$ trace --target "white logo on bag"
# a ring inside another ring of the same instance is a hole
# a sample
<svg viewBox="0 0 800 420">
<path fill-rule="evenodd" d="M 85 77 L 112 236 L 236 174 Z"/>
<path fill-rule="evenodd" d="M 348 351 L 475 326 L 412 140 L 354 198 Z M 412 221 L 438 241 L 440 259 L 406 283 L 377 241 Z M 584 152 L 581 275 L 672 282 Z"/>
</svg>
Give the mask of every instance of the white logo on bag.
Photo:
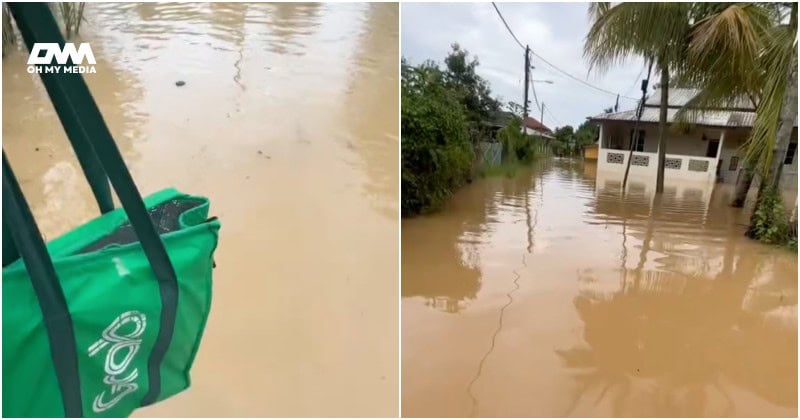
<svg viewBox="0 0 800 420">
<path fill-rule="evenodd" d="M 128 311 L 117 317 L 102 333 L 102 338 L 98 340 L 88 348 L 89 357 L 94 357 L 102 350 L 110 345 L 105 357 L 104 369 L 106 374 L 103 380 L 105 384 L 110 385 L 110 389 L 102 392 L 95 397 L 92 408 L 95 413 L 100 413 L 113 407 L 127 395 L 134 392 L 138 389 L 138 385 L 135 381 L 139 375 L 136 367 L 126 375 L 123 375 L 141 346 L 141 337 L 146 327 L 146 317 L 143 313 L 136 311 Z M 125 333 L 120 332 L 121 327 L 134 323 L 132 331 Z M 125 355 L 120 361 L 117 356 Z"/>
</svg>

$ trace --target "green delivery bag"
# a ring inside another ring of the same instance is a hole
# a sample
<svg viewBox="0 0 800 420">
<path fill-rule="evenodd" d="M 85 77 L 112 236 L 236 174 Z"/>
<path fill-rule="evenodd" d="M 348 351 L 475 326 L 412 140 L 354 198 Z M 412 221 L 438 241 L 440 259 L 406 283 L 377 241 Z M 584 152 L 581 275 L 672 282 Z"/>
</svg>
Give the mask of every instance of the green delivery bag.
<svg viewBox="0 0 800 420">
<path fill-rule="evenodd" d="M 151 386 L 148 365 L 163 321 L 158 282 L 123 210 L 117 209 L 85 224 L 50 242 L 47 247 L 71 315 L 76 347 L 83 416 L 127 416 L 140 405 Z M 171 340 L 158 370 L 160 391 L 156 402 L 189 387 L 189 370 L 197 350 L 210 307 L 212 264 L 220 225 L 217 220 L 208 220 L 209 201 L 205 198 L 190 196 L 169 188 L 143 200 L 160 234 L 177 275 L 178 299 Z M 3 269 L 3 415 L 14 417 L 52 417 L 65 415 L 61 392 L 50 353 L 61 350 L 49 345 L 42 314 L 27 271 L 21 259 Z"/>
<path fill-rule="evenodd" d="M 3 228 L 2 327 L 2 415 L 6 417 L 125 417 L 138 408 L 167 398 L 189 387 L 189 372 L 209 314 L 213 261 L 220 225 L 216 219 L 208 217 L 209 203 L 206 198 L 188 195 L 168 188 L 143 200 L 81 74 L 63 71 L 39 74 L 103 215 L 45 245 L 29 207 L 3 150 L 2 171 L 2 224 Z M 65 41 L 46 3 L 11 3 L 7 4 L 28 49 L 33 51 L 35 43 L 49 43 L 64 47 Z M 114 209 L 109 181 L 123 208 Z"/>
</svg>

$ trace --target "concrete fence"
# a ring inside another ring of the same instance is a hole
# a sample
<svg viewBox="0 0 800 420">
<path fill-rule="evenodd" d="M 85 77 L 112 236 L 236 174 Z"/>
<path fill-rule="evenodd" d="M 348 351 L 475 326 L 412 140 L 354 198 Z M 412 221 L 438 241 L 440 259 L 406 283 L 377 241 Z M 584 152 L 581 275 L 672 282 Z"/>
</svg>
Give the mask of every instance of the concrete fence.
<svg viewBox="0 0 800 420">
<path fill-rule="evenodd" d="M 666 154 L 665 159 L 665 178 L 699 181 L 714 180 L 716 176 L 717 159 L 697 156 Z M 624 173 L 631 151 L 607 149 L 600 149 L 598 160 L 598 170 L 606 172 L 615 172 Z M 630 167 L 630 176 L 656 177 L 658 164 L 658 153 L 634 152 Z"/>
</svg>

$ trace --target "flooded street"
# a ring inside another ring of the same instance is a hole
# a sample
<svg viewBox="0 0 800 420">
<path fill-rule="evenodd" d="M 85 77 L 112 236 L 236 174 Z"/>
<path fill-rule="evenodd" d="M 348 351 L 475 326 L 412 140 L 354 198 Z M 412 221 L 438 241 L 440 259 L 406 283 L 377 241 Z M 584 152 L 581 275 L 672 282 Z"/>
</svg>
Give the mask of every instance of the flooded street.
<svg viewBox="0 0 800 420">
<path fill-rule="evenodd" d="M 624 199 L 620 193 L 622 180 L 598 174 L 594 164 L 559 159 L 541 162 L 512 178 L 484 178 L 460 189 L 440 213 L 402 221 L 402 414 L 407 417 L 509 417 L 710 416 L 797 417 L 797 258 L 794 252 L 757 243 L 743 236 L 748 218 L 728 205 L 733 189 L 728 185 L 667 183 L 664 194 L 656 198 L 653 184 L 631 181 Z"/>
<path fill-rule="evenodd" d="M 97 73 L 85 77 L 143 195 L 168 187 L 211 198 L 211 213 L 223 223 L 217 253 L 212 310 L 192 373 L 192 387 L 174 398 L 136 412 L 140 416 L 172 417 L 395 416 L 398 409 L 398 223 L 398 10 L 396 4 L 107 4 L 89 3 L 79 41 L 90 43 L 97 61 Z M 44 235 L 51 239 L 98 215 L 96 205 L 39 77 L 26 72 L 27 51 L 13 51 L 3 59 L 3 145 Z"/>
</svg>

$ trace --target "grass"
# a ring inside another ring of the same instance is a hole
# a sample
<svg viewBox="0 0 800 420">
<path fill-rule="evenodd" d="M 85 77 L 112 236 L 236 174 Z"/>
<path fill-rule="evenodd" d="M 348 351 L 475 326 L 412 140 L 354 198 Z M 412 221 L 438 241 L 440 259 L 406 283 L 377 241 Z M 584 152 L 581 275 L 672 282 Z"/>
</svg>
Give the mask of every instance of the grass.
<svg viewBox="0 0 800 420">
<path fill-rule="evenodd" d="M 61 2 L 63 3 L 50 3 L 51 7 L 57 4 L 58 5 L 58 9 L 62 18 L 62 23 L 64 26 L 65 38 L 70 39 L 74 35 L 78 35 L 82 21 L 85 21 L 84 14 L 85 2 L 71 3 Z"/>
<path fill-rule="evenodd" d="M 71 39 L 73 35 L 79 35 L 81 24 L 86 21 L 84 16 L 85 2 L 78 3 L 48 3 L 53 15 L 57 20 L 60 16 L 60 23 L 64 29 L 64 34 L 66 39 Z M 7 4 L 3 2 L 2 7 L 2 55 L 5 56 L 10 48 L 14 48 L 18 44 L 18 40 L 14 22 Z"/>
<path fill-rule="evenodd" d="M 11 14 L 6 3 L 2 3 L 2 55 L 5 56 L 9 48 L 15 47 L 17 43 L 17 39 Z"/>
</svg>

